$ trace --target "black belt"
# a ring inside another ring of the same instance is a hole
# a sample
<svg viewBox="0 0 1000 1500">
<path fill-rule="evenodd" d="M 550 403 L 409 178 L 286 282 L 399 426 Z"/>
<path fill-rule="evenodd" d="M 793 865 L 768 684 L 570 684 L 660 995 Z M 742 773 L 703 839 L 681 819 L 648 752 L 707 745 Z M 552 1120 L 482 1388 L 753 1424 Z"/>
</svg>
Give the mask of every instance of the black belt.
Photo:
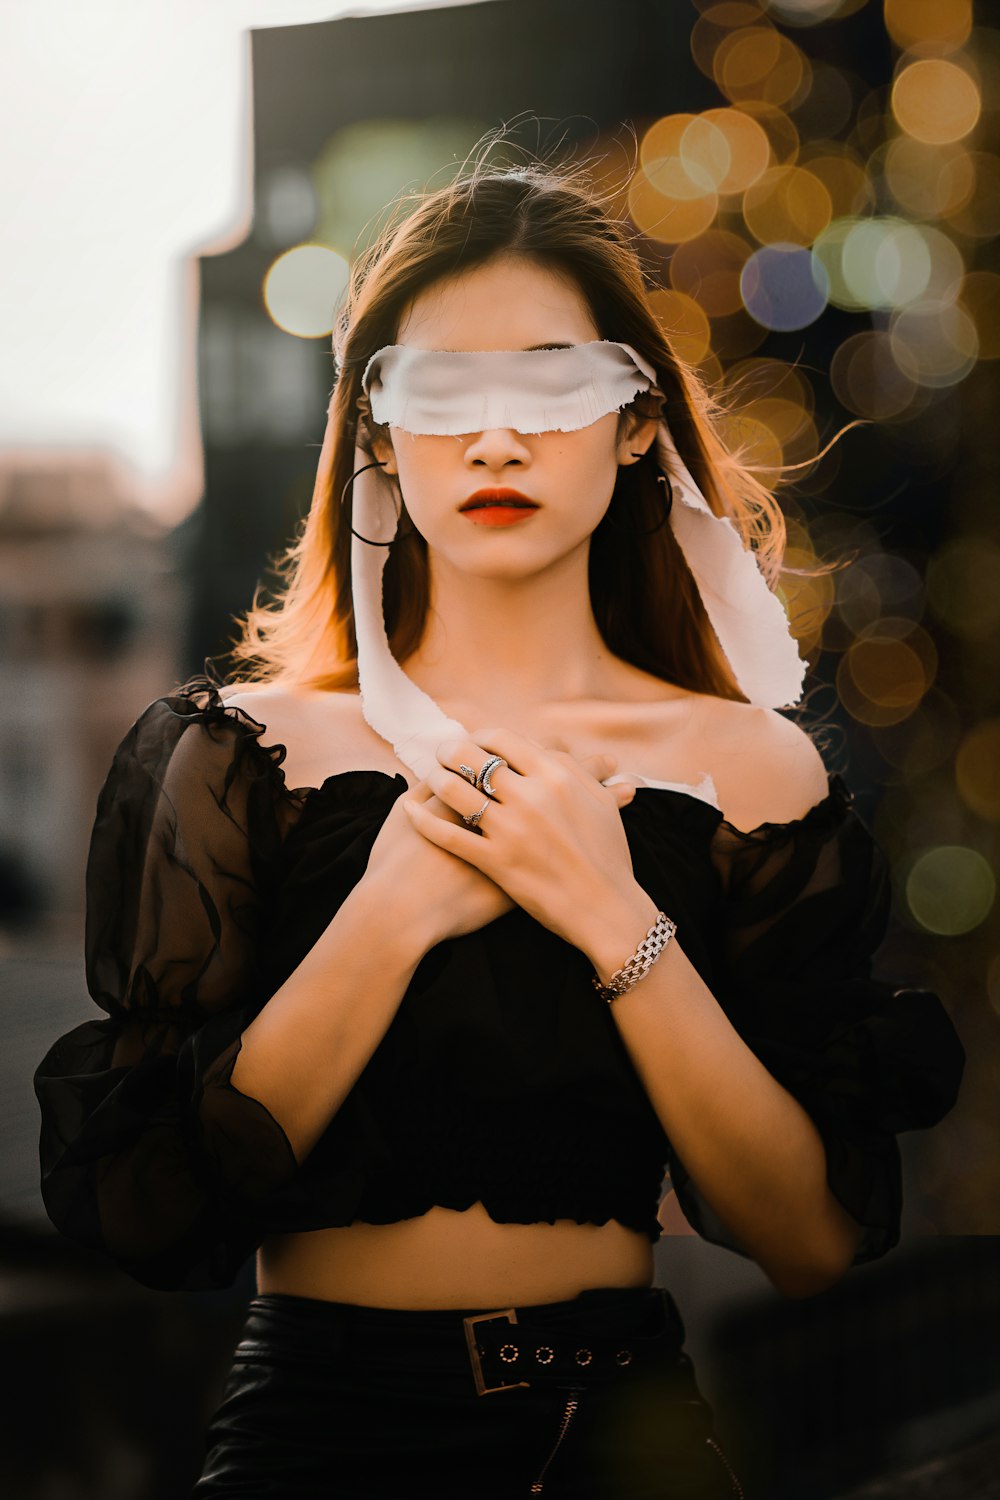
<svg viewBox="0 0 1000 1500">
<path fill-rule="evenodd" d="M 579 1386 L 591 1383 L 619 1380 L 638 1369 L 662 1364 L 667 1349 L 680 1353 L 685 1331 L 671 1303 L 662 1299 L 663 1327 L 651 1335 L 580 1334 L 579 1330 L 532 1320 L 519 1322 L 515 1307 L 462 1318 L 476 1392 L 481 1395 L 530 1385 Z"/>
</svg>

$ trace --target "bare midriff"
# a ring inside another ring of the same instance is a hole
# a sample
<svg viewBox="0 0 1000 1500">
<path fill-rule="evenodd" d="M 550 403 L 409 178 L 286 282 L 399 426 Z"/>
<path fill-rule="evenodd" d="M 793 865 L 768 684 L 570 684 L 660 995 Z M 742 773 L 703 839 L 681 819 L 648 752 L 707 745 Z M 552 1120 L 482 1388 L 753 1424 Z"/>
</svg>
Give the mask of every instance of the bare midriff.
<svg viewBox="0 0 1000 1500">
<path fill-rule="evenodd" d="M 386 1225 L 355 1223 L 346 1227 L 270 1236 L 257 1253 L 257 1285 L 259 1293 L 279 1293 L 397 1309 L 504 1307 L 569 1299 L 590 1288 L 650 1286 L 655 1272 L 650 1238 L 611 1219 L 604 1225 L 579 1224 L 573 1220 L 526 1224 L 496 1224 L 479 1202 L 463 1212 L 436 1206 L 421 1216 Z"/>
</svg>

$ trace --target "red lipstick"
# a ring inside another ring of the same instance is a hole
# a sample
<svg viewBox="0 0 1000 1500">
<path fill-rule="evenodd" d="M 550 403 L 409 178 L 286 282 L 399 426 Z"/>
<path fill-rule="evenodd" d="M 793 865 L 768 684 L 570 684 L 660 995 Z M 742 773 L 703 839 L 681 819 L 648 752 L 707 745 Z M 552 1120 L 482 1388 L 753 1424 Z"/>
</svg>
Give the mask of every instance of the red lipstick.
<svg viewBox="0 0 1000 1500">
<path fill-rule="evenodd" d="M 491 487 L 481 489 L 470 495 L 460 508 L 461 512 L 480 524 L 493 525 L 508 525 L 526 518 L 539 508 L 536 503 L 518 491 L 507 487 Z"/>
</svg>

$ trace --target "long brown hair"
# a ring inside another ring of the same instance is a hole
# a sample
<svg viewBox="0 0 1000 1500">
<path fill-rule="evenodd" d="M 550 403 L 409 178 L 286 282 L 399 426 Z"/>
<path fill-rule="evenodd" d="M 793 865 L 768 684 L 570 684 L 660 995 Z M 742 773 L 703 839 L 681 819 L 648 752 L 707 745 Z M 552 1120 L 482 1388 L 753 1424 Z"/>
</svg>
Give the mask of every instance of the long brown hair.
<svg viewBox="0 0 1000 1500">
<path fill-rule="evenodd" d="M 646 278 L 630 232 L 584 166 L 539 162 L 502 168 L 481 159 L 463 167 L 446 186 L 398 198 L 389 220 L 354 262 L 332 339 L 338 370 L 310 509 L 294 541 L 275 565 L 280 580 L 272 603 L 261 603 L 259 584 L 251 608 L 237 622 L 242 634 L 230 654 L 243 680 L 332 689 L 357 687 L 356 646 L 351 591 L 349 506 L 340 498 L 353 473 L 355 441 L 369 452 L 374 428 L 359 384 L 368 359 L 380 347 L 394 342 L 408 302 L 435 282 L 501 255 L 522 254 L 573 280 L 588 304 L 601 338 L 630 343 L 655 367 L 673 442 L 716 515 L 731 517 L 773 589 L 779 578 L 786 535 L 782 510 L 771 492 L 723 444 L 715 425 L 727 412 L 672 346 L 651 308 Z M 620 467 L 607 513 L 591 535 L 589 587 L 595 621 L 610 651 L 637 667 L 690 690 L 745 701 L 714 635 L 683 554 L 663 516 L 663 488 L 652 448 L 637 464 Z M 403 663 L 421 641 L 429 598 L 426 542 L 413 528 L 404 508 L 384 572 L 384 613 L 392 652 Z M 645 392 L 620 413 L 620 434 L 630 415 L 656 415 L 660 399 Z"/>
</svg>

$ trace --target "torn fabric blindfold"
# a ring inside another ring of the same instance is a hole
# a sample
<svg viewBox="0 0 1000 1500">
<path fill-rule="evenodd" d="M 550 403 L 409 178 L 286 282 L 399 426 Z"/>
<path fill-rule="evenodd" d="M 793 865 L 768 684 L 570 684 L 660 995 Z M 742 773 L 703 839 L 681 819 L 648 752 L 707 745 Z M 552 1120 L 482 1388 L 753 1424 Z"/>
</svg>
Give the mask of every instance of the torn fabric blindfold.
<svg viewBox="0 0 1000 1500">
<path fill-rule="evenodd" d="M 470 352 L 427 350 L 397 344 L 376 351 L 367 364 L 361 384 L 369 396 L 374 421 L 418 434 L 454 435 L 501 428 L 527 433 L 577 430 L 626 405 L 636 394 L 655 385 L 656 371 L 629 345 L 595 340 L 568 348 L 521 351 Z"/>
</svg>

